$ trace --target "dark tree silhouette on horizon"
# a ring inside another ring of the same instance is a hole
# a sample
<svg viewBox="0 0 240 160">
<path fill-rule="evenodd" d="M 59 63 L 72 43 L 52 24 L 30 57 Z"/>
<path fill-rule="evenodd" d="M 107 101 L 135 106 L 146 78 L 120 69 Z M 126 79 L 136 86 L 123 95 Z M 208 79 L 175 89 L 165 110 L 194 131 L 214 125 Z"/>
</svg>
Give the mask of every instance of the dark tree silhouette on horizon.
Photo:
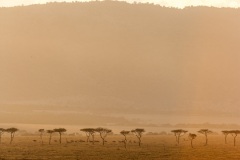
<svg viewBox="0 0 240 160">
<path fill-rule="evenodd" d="M 212 133 L 212 131 L 208 129 L 202 129 L 198 131 L 199 133 L 204 135 L 205 137 L 205 146 L 208 145 L 208 134 Z"/>
<path fill-rule="evenodd" d="M 87 137 L 87 142 L 92 142 L 93 145 L 95 141 L 94 138 L 96 132 L 94 128 L 84 128 L 80 130 L 84 132 L 85 132 Z M 90 137 L 92 137 L 92 141 L 89 140 Z"/>
<path fill-rule="evenodd" d="M 19 129 L 13 127 L 11 128 L 6 129 L 6 132 L 10 133 L 10 137 L 11 135 L 10 139 L 11 137 L 10 142 L 11 145 L 15 136 L 15 134 Z"/>
<path fill-rule="evenodd" d="M 126 131 L 124 130 L 119 133 L 121 134 L 124 136 L 124 140 L 123 140 L 125 148 L 126 150 L 127 146 L 127 140 L 126 136 L 130 133 L 130 131 Z"/>
<path fill-rule="evenodd" d="M 225 138 L 225 144 L 227 144 L 227 136 L 231 133 L 229 131 L 225 130 L 223 130 L 222 133 L 224 134 Z"/>
<path fill-rule="evenodd" d="M 82 128 L 84 129 L 80 129 L 80 131 L 85 132 L 87 138 L 87 142 L 89 142 L 89 139 L 91 135 L 94 141 L 94 137 L 95 129 L 93 128 Z M 93 143 L 94 143 L 94 142 L 93 141 Z"/>
<path fill-rule="evenodd" d="M 173 132 L 175 137 L 176 137 L 176 141 L 179 146 L 180 141 L 180 137 L 186 134 L 188 131 L 181 129 L 178 129 L 170 131 Z"/>
<path fill-rule="evenodd" d="M 100 128 L 96 128 L 95 131 L 96 132 L 98 132 L 99 133 L 102 140 L 102 144 L 104 145 L 105 144 L 105 140 L 108 134 L 113 132 L 112 131 L 112 130 L 105 128 L 98 127 Z"/>
<path fill-rule="evenodd" d="M 43 137 L 42 137 L 44 132 L 46 131 L 44 129 L 40 129 L 38 130 L 40 133 L 40 137 L 42 145 L 43 143 Z"/>
<path fill-rule="evenodd" d="M 145 130 L 141 128 L 138 128 L 130 131 L 134 134 L 136 134 L 134 135 L 138 138 L 139 148 L 141 145 L 141 141 L 142 135 L 145 131 Z"/>
<path fill-rule="evenodd" d="M 2 136 L 6 130 L 4 128 L 0 128 L 0 145 L 1 143 Z"/>
<path fill-rule="evenodd" d="M 62 141 L 62 134 L 67 131 L 65 128 L 58 128 L 53 130 L 54 132 L 58 132 L 59 134 L 59 142 L 61 145 Z"/>
<path fill-rule="evenodd" d="M 234 138 L 234 146 L 236 146 L 236 138 L 238 135 L 239 133 L 240 135 L 240 130 L 230 130 L 229 132 Z"/>
<path fill-rule="evenodd" d="M 51 144 L 52 134 L 56 131 L 52 130 L 47 130 L 47 132 L 49 135 L 49 146 Z"/>
<path fill-rule="evenodd" d="M 191 142 L 191 146 L 193 149 L 193 140 L 198 136 L 195 134 L 189 133 L 189 138 Z"/>
</svg>

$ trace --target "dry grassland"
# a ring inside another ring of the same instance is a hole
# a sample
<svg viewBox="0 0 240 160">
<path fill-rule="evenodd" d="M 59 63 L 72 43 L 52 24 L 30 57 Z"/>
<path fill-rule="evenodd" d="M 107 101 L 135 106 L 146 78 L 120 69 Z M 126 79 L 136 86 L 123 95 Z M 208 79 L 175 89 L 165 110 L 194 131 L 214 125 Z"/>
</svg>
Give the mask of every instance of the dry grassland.
<svg viewBox="0 0 240 160">
<path fill-rule="evenodd" d="M 127 138 L 133 142 L 128 144 L 128 148 L 124 149 L 124 144 L 120 143 L 123 138 L 121 135 L 111 135 L 107 137 L 107 141 L 105 146 L 102 146 L 100 138 L 96 136 L 96 140 L 100 140 L 94 145 L 84 142 L 80 142 L 66 143 L 66 137 L 68 141 L 74 141 L 85 140 L 85 137 L 81 136 L 63 136 L 63 144 L 57 144 L 58 136 L 54 135 L 51 146 L 47 144 L 48 138 L 46 135 L 44 138 L 44 144 L 42 145 L 38 136 L 16 136 L 12 145 L 8 144 L 9 137 L 3 138 L 0 148 L 0 159 L 3 160 L 14 159 L 45 160 L 49 159 L 54 160 L 76 160 L 80 159 L 89 160 L 93 159 L 96 160 L 100 159 L 109 160 L 154 160 L 152 159 L 161 160 L 170 159 L 177 160 L 181 159 L 185 160 L 187 159 L 191 160 L 196 159 L 220 159 L 224 160 L 229 159 L 240 159 L 240 141 L 234 148 L 233 143 L 233 139 L 229 134 L 228 140 L 228 144 L 224 144 L 224 136 L 220 135 L 209 136 L 209 145 L 204 147 L 204 137 L 199 135 L 195 141 L 194 139 L 194 148 L 190 148 L 190 142 L 186 136 L 181 139 L 179 147 L 176 145 L 174 135 L 168 135 L 165 136 L 161 135 L 143 135 L 142 147 L 138 147 L 137 143 L 133 141 L 137 141 L 134 136 L 130 136 Z"/>
</svg>

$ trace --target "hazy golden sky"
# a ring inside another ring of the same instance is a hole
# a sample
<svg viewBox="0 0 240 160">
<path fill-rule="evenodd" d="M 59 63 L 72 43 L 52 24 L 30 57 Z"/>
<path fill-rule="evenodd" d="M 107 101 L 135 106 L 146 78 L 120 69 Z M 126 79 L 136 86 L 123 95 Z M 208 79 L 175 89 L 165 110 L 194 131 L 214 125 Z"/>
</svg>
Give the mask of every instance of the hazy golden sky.
<svg viewBox="0 0 240 160">
<path fill-rule="evenodd" d="M 126 1 L 131 3 L 135 2 L 148 3 L 146 2 L 157 4 L 164 5 L 162 6 L 174 7 L 183 8 L 187 6 L 197 6 L 202 5 L 206 6 L 225 7 L 229 7 L 236 8 L 240 6 L 240 0 L 120 0 L 122 1 Z M 67 2 L 71 2 L 74 0 L 1 0 L 0 2 L 0 6 L 11 6 L 20 5 L 25 4 L 23 5 L 36 4 L 50 2 L 63 2 L 63 1 Z M 92 1 L 90 0 L 75 0 L 78 1 L 84 2 L 88 1 Z"/>
<path fill-rule="evenodd" d="M 109 124 L 142 126 L 138 124 L 181 123 L 200 123 L 204 122 L 219 123 L 238 123 L 240 108 L 240 74 L 239 70 L 240 66 L 239 42 L 240 38 L 240 9 L 223 9 L 203 7 L 196 7 L 180 10 L 151 5 L 132 5 L 120 2 L 93 2 L 91 3 L 84 3 L 36 5 L 26 7 L 0 8 L 0 15 L 0 123 L 36 123 L 100 125 Z"/>
</svg>

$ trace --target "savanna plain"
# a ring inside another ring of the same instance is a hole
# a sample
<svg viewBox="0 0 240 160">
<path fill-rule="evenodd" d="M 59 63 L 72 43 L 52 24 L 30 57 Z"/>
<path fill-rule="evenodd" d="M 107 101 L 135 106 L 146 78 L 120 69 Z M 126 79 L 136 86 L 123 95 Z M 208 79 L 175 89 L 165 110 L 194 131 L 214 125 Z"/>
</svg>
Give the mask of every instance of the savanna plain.
<svg viewBox="0 0 240 160">
<path fill-rule="evenodd" d="M 0 160 L 17 159 L 34 159 L 39 160 L 54 159 L 65 159 L 69 160 L 88 159 L 124 159 L 135 160 L 139 159 L 143 160 L 150 159 L 224 159 L 239 159 L 240 155 L 240 144 L 237 142 L 236 146 L 233 146 L 233 137 L 229 135 L 227 144 L 224 143 L 224 136 L 220 134 L 218 135 L 209 135 L 209 141 L 207 146 L 204 147 L 205 137 L 200 135 L 193 141 L 193 149 L 191 146 L 187 134 L 180 138 L 180 144 L 176 145 L 175 137 L 172 135 L 143 135 L 141 148 L 138 146 L 136 137 L 132 135 L 128 137 L 127 150 L 122 142 L 123 138 L 121 135 L 109 135 L 106 140 L 106 145 L 102 145 L 100 137 L 96 136 L 95 138 L 97 142 L 95 144 L 84 142 L 87 138 L 83 135 L 71 136 L 67 135 L 63 135 L 62 140 L 62 144 L 59 144 L 57 135 L 53 137 L 51 146 L 48 143 L 48 137 L 47 135 L 43 137 L 43 144 L 42 144 L 39 136 L 16 136 L 13 143 L 9 145 L 9 137 L 3 137 L 0 149 Z"/>
<path fill-rule="evenodd" d="M 196 127 L 214 129 L 240 129 L 239 124 L 231 125 L 239 122 L 240 69 L 240 9 L 205 7 L 187 7 L 183 9 L 168 8 L 150 4 L 118 2 L 106 0 L 81 3 L 77 2 L 69 3 L 49 3 L 42 5 L 36 5 L 0 8 L 0 120 L 2 129 L 3 135 L 0 142 L 0 160 L 129 160 L 240 160 L 240 130 L 233 130 L 225 132 L 228 138 L 225 145 L 225 137 L 222 131 L 208 135 L 208 144 L 205 146 L 205 135 L 195 132 L 189 132 L 180 137 L 179 145 L 176 142 L 176 138 L 171 131 L 164 134 L 147 134 L 152 126 L 160 132 L 163 127 L 166 131 L 175 128 L 191 129 Z M 95 144 L 86 141 L 85 133 L 71 134 L 65 130 L 60 145 L 58 132 L 52 131 L 43 133 L 43 144 L 39 133 L 27 135 L 21 134 L 19 129 L 10 145 L 10 134 L 15 135 L 11 131 L 10 124 L 18 128 L 29 128 L 20 125 L 35 129 L 40 125 L 53 128 L 58 125 L 76 127 L 79 132 L 79 126 L 111 126 L 111 128 L 141 126 L 146 129 L 141 139 L 141 146 L 139 146 L 137 136 L 129 133 L 126 140 L 118 131 L 106 136 L 106 144 L 102 146 L 100 134 L 95 135 Z M 49 134 L 53 135 L 49 145 Z"/>
</svg>

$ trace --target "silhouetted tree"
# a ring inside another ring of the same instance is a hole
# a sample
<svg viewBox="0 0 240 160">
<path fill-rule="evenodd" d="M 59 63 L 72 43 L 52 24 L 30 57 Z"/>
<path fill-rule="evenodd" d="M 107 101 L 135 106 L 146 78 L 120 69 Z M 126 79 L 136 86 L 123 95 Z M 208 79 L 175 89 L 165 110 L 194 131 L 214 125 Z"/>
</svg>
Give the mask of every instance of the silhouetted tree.
<svg viewBox="0 0 240 160">
<path fill-rule="evenodd" d="M 55 131 L 53 132 L 58 132 L 60 137 L 59 138 L 59 142 L 61 145 L 62 140 L 61 142 L 62 133 L 66 132 L 67 130 L 64 128 L 58 128 L 53 130 Z"/>
<path fill-rule="evenodd" d="M 6 132 L 10 133 L 11 137 L 10 142 L 10 144 L 12 144 L 15 134 L 18 130 L 17 128 L 9 128 L 5 130 L 7 131 Z"/>
<path fill-rule="evenodd" d="M 236 138 L 239 133 L 240 135 L 240 130 L 232 130 L 228 132 L 234 137 L 234 146 L 236 146 Z"/>
<path fill-rule="evenodd" d="M 99 133 L 102 140 L 102 144 L 104 145 L 105 144 L 105 140 L 108 134 L 112 132 L 112 130 L 105 128 L 104 128 L 98 127 L 100 128 L 96 128 L 95 131 L 96 132 L 98 132 Z"/>
<path fill-rule="evenodd" d="M 225 138 L 225 144 L 227 144 L 227 137 L 229 133 L 229 131 L 225 130 L 221 132 L 224 134 Z"/>
<path fill-rule="evenodd" d="M 138 128 L 130 131 L 135 134 L 138 139 L 139 144 L 139 148 L 141 146 L 141 142 L 142 134 L 146 131 L 144 129 Z"/>
<path fill-rule="evenodd" d="M 209 144 L 208 143 L 208 134 L 212 133 L 212 131 L 207 129 L 202 129 L 198 131 L 200 133 L 204 135 L 205 137 L 205 145 Z"/>
<path fill-rule="evenodd" d="M 80 129 L 80 131 L 85 132 L 85 133 L 87 137 L 87 142 L 89 142 L 89 139 L 92 134 L 90 133 L 95 132 L 94 128 L 82 128 L 84 129 Z"/>
<path fill-rule="evenodd" d="M 40 132 L 40 136 L 42 144 L 43 144 L 43 138 L 42 137 L 45 130 L 43 129 L 39 129 L 38 131 Z"/>
<path fill-rule="evenodd" d="M 178 145 L 180 141 L 180 137 L 186 134 L 188 131 L 181 129 L 178 129 L 170 131 L 173 132 L 175 137 L 176 137 L 176 141 Z"/>
<path fill-rule="evenodd" d="M 49 144 L 51 144 L 52 135 L 54 132 L 54 130 L 47 130 L 47 132 L 49 135 Z"/>
<path fill-rule="evenodd" d="M 0 144 L 1 142 L 2 136 L 6 130 L 2 128 L 0 128 Z"/>
<path fill-rule="evenodd" d="M 130 133 L 130 131 L 126 131 L 124 130 L 119 133 L 122 134 L 124 137 L 124 141 L 123 141 L 126 149 L 127 145 L 127 140 L 126 136 Z"/>
<path fill-rule="evenodd" d="M 193 149 L 193 142 L 192 144 L 193 140 L 198 136 L 195 134 L 189 133 L 189 138 L 191 142 L 191 146 Z"/>
<path fill-rule="evenodd" d="M 91 135 L 92 139 L 92 144 L 94 144 L 94 137 L 95 129 L 93 128 L 84 128 L 79 130 L 82 131 L 86 133 L 87 138 L 87 142 L 89 142 L 89 138 Z"/>
</svg>

